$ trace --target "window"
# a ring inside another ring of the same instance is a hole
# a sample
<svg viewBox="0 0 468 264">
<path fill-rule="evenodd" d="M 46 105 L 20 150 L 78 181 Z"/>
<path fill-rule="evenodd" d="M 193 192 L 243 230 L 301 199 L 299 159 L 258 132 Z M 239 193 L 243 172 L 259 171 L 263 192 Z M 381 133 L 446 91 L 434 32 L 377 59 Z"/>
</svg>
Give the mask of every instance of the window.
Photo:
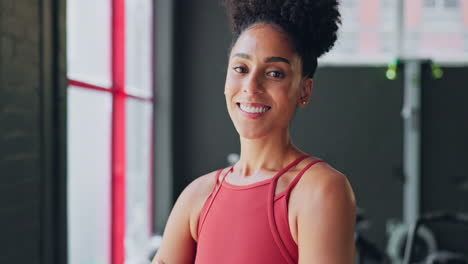
<svg viewBox="0 0 468 264">
<path fill-rule="evenodd" d="M 341 6 L 345 8 L 351 8 L 356 7 L 356 0 L 341 0 Z"/>
<path fill-rule="evenodd" d="M 459 6 L 459 1 L 457 0 L 445 0 L 444 4 L 445 8 L 458 8 Z"/>
<path fill-rule="evenodd" d="M 394 41 L 389 43 L 384 41 L 382 36 L 392 35 L 396 36 L 397 26 L 397 1 L 387 0 L 343 0 L 341 8 L 342 21 L 342 25 L 339 30 L 339 36 L 335 47 L 328 53 L 323 56 L 319 60 L 322 65 L 329 64 L 358 64 L 386 64 L 393 59 L 396 53 L 397 46 Z"/>
<path fill-rule="evenodd" d="M 148 254 L 145 250 L 151 235 L 152 200 L 152 154 L 153 134 L 152 51 L 153 9 L 151 0 L 119 0 L 105 1 L 83 0 L 67 0 L 67 47 L 69 84 L 68 93 L 68 204 L 69 264 L 94 263 L 109 263 L 116 264 L 131 263 L 132 258 L 140 258 Z"/>
<path fill-rule="evenodd" d="M 424 0 L 418 1 L 408 0 L 402 1 L 400 6 L 396 0 L 342 0 L 341 10 L 342 24 L 339 30 L 339 36 L 335 46 L 331 51 L 319 59 L 321 65 L 386 65 L 396 57 L 400 56 L 417 59 L 430 59 L 442 64 L 463 63 L 468 63 L 467 40 L 466 34 L 468 26 L 468 4 L 459 0 Z"/>
<path fill-rule="evenodd" d="M 424 7 L 431 8 L 432 8 L 436 6 L 436 0 L 424 0 Z"/>
<path fill-rule="evenodd" d="M 436 8 L 440 9 L 449 8 L 458 8 L 459 6 L 459 0 L 424 0 L 423 5 L 426 8 Z"/>
</svg>

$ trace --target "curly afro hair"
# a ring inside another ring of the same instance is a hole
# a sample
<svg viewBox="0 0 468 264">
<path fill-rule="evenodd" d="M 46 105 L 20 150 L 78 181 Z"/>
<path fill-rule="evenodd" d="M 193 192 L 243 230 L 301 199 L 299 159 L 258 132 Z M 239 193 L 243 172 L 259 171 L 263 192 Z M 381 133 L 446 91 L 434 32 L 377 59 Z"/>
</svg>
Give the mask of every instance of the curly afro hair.
<svg viewBox="0 0 468 264">
<path fill-rule="evenodd" d="M 317 58 L 329 51 L 333 46 L 337 38 L 337 32 L 338 28 L 341 23 L 341 17 L 338 8 L 338 0 L 223 0 L 231 23 L 233 35 L 233 44 L 235 43 L 242 32 L 253 24 L 262 23 L 267 23 L 277 25 L 288 35 L 292 42 L 295 50 L 302 59 L 303 65 L 303 75 L 312 78 L 317 66 Z"/>
</svg>

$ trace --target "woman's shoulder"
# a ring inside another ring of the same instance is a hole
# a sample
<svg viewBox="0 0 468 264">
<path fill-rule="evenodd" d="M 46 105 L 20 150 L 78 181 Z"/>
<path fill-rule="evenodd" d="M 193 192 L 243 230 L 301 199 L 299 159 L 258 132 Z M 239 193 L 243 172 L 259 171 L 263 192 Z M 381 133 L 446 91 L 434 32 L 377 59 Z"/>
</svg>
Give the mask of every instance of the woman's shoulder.
<svg viewBox="0 0 468 264">
<path fill-rule="evenodd" d="M 208 196 L 214 188 L 216 183 L 217 183 L 217 175 L 220 170 L 222 172 L 226 170 L 226 168 L 222 168 L 222 169 L 215 170 L 202 175 L 196 178 L 185 188 L 183 192 L 185 192 L 187 196 L 194 198 L 198 196 L 203 197 L 201 198 L 206 198 L 207 194 Z"/>
<path fill-rule="evenodd" d="M 295 235 L 299 250 L 299 255 L 304 259 L 317 259 L 319 262 L 328 259 L 333 249 L 337 248 L 344 253 L 337 257 L 343 259 L 353 256 L 354 248 L 355 202 L 354 194 L 346 176 L 325 162 L 319 162 L 309 168 L 304 174 L 291 194 L 291 199 L 293 211 L 292 214 L 295 223 L 292 225 L 296 227 Z M 346 262 L 335 260 L 334 263 L 344 263 Z"/>
<path fill-rule="evenodd" d="M 346 203 L 350 206 L 354 206 L 355 202 L 354 194 L 351 186 L 346 176 L 346 175 L 334 168 L 324 160 L 315 164 L 306 170 L 294 189 L 294 195 L 299 199 L 294 199 L 297 201 L 305 201 L 302 206 L 300 204 L 299 207 L 306 206 L 310 206 L 311 202 L 315 201 L 320 204 L 324 201 L 331 199 L 331 203 Z M 312 162 L 317 158 L 313 158 L 309 160 Z"/>
<path fill-rule="evenodd" d="M 186 187 L 181 195 L 185 201 L 188 201 L 186 205 L 188 210 L 190 210 L 189 223 L 190 221 L 190 230 L 192 237 L 196 242 L 197 238 L 197 232 L 198 220 L 204 205 L 209 196 L 214 189 L 217 183 L 216 179 L 219 170 L 224 171 L 227 169 L 223 168 L 224 169 L 215 170 L 200 176 L 195 179 Z"/>
<path fill-rule="evenodd" d="M 199 213 L 204 202 L 208 197 L 214 188 L 215 187 L 217 170 L 205 174 L 200 176 L 196 178 L 185 187 L 178 197 L 177 201 L 183 209 L 187 211 L 191 217 Z"/>
</svg>

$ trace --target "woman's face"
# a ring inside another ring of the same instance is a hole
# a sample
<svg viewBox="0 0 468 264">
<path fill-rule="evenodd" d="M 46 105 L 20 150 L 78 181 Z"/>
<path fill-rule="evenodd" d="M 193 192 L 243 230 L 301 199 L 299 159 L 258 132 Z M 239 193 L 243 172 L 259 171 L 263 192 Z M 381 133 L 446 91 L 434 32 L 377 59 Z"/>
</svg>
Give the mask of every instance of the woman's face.
<svg viewBox="0 0 468 264">
<path fill-rule="evenodd" d="M 311 79 L 302 77 L 302 63 L 300 58 L 293 49 L 288 37 L 272 25 L 268 24 L 256 24 L 242 32 L 232 49 L 230 56 L 225 86 L 225 97 L 229 114 L 237 131 L 242 137 L 251 139 L 262 137 L 268 134 L 287 130 L 296 106 L 305 106 L 302 102 L 307 101 L 310 95 L 312 83 Z"/>
</svg>

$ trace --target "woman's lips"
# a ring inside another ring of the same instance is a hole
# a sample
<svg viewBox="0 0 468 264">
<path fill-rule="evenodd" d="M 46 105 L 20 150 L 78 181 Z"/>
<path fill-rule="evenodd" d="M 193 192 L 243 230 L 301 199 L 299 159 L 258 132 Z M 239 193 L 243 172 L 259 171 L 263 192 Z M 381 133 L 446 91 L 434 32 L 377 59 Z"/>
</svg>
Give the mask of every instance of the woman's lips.
<svg viewBox="0 0 468 264">
<path fill-rule="evenodd" d="M 265 107 L 272 108 L 269 106 L 264 104 L 256 103 L 242 103 L 238 102 L 237 104 L 239 105 L 242 104 L 243 106 L 250 107 L 259 107 L 263 108 Z"/>
<path fill-rule="evenodd" d="M 248 118 L 253 119 L 259 118 L 261 116 L 265 115 L 271 108 L 270 106 L 262 104 L 256 103 L 240 103 L 236 103 L 238 109 L 242 115 Z M 242 108 L 241 105 L 241 104 L 242 104 Z"/>
</svg>

